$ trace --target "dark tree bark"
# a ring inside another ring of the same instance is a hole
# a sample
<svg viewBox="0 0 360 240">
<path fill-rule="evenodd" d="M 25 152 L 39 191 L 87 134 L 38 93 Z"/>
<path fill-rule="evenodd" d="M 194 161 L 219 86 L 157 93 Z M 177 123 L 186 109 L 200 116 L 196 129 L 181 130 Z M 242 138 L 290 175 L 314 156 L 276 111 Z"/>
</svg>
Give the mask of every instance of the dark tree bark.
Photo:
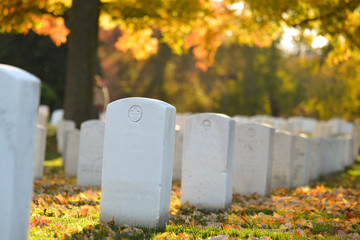
<svg viewBox="0 0 360 240">
<path fill-rule="evenodd" d="M 98 38 L 98 26 L 100 2 L 99 0 L 73 0 L 72 7 L 70 14 L 70 28 L 71 32 L 68 41 L 67 72 L 65 97 L 64 101 L 65 119 L 74 120 L 77 128 L 80 128 L 81 122 L 94 118 L 93 96 L 94 76 L 96 72 L 96 57 Z"/>
</svg>

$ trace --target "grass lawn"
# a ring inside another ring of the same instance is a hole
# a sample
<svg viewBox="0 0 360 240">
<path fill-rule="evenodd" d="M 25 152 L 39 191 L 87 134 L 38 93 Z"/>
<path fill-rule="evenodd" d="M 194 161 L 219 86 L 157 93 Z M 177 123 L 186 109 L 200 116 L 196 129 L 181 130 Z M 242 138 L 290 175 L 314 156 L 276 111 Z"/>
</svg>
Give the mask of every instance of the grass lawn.
<svg viewBox="0 0 360 240">
<path fill-rule="evenodd" d="M 127 226 L 116 227 L 110 223 L 99 223 L 99 217 L 101 192 L 99 188 L 77 187 L 74 178 L 65 178 L 61 158 L 45 161 L 45 176 L 43 180 L 35 182 L 30 222 L 30 239 L 80 239 L 84 240 L 99 239 L 199 239 L 225 240 L 230 239 L 360 239 L 360 159 L 350 168 L 341 173 L 329 176 L 309 186 L 292 190 L 279 189 L 271 193 L 270 197 L 264 198 L 256 196 L 233 196 L 232 208 L 226 211 L 200 211 L 190 206 L 184 206 L 180 208 L 181 189 L 179 183 L 174 183 L 171 194 L 171 215 L 169 224 L 163 229 L 131 228 Z"/>
</svg>

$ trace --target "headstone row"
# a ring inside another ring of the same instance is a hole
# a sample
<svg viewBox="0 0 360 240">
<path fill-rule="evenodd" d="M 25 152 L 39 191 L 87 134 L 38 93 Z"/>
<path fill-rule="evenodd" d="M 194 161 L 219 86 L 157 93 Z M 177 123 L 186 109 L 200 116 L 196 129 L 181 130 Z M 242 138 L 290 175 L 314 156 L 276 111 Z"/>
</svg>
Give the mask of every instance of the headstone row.
<svg viewBox="0 0 360 240">
<path fill-rule="evenodd" d="M 173 175 L 180 175 L 173 167 L 174 158 L 182 155 L 182 163 L 175 162 L 177 166 L 181 166 L 182 196 L 182 204 L 188 203 L 200 208 L 211 209 L 223 209 L 231 207 L 232 193 L 268 195 L 271 188 L 293 188 L 307 184 L 309 180 L 315 180 L 321 175 L 326 175 L 352 165 L 357 154 L 359 143 L 359 134 L 353 134 L 355 127 L 335 120 L 336 126 L 329 128 L 327 123 L 320 123 L 321 132 L 312 131 L 316 138 L 309 138 L 298 133 L 315 128 L 318 122 L 294 118 L 287 121 L 278 121 L 266 116 L 256 116 L 251 119 L 242 119 L 240 124 L 228 116 L 212 113 L 196 114 L 185 119 L 185 130 L 180 132 L 184 127 L 184 123 L 175 129 L 176 110 L 173 106 L 158 100 L 142 98 L 128 98 L 113 102 L 108 106 L 106 127 L 102 121 L 90 121 L 82 123 L 81 130 L 75 129 L 75 124 L 59 117 L 53 121 L 57 125 L 58 149 L 63 154 L 66 175 L 78 177 L 78 184 L 88 186 L 101 184 L 102 194 L 100 209 L 100 219 L 104 222 L 114 221 L 118 225 L 128 224 L 134 226 L 163 227 L 169 218 L 171 184 Z M 8 66 L 0 65 L 0 90 L 7 89 L 0 94 L 0 103 L 9 102 L 11 104 L 0 104 L 0 145 L 2 165 L 1 171 L 0 192 L 5 193 L 0 210 L 0 229 L 4 239 L 26 239 L 32 188 L 31 183 L 33 178 L 41 178 L 46 133 L 44 128 L 47 124 L 48 112 L 45 107 L 39 108 L 39 80 L 24 71 Z M 293 131 L 274 130 L 273 125 Z M 26 97 L 29 101 L 20 101 L 19 96 Z M 40 126 L 36 128 L 36 113 Z M 174 146 L 179 146 L 178 152 L 174 151 Z"/>
</svg>

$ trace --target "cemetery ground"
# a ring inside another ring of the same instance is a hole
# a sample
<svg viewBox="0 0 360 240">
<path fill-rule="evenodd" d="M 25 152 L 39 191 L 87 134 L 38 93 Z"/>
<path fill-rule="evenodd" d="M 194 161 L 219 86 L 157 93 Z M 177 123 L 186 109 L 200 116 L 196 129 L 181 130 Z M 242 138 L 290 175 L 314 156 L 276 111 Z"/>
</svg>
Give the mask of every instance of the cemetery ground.
<svg viewBox="0 0 360 240">
<path fill-rule="evenodd" d="M 214 211 L 198 210 L 188 205 L 180 207 L 181 188 L 178 182 L 173 183 L 171 195 L 171 214 L 169 224 L 163 229 L 132 228 L 127 226 L 115 227 L 112 222 L 100 223 L 99 218 L 101 193 L 100 188 L 92 187 L 77 187 L 75 178 L 66 178 L 63 170 L 61 157 L 51 153 L 52 140 L 48 138 L 49 143 L 44 178 L 35 182 L 30 221 L 30 239 L 81 239 L 86 240 L 101 239 L 209 239 L 224 240 L 229 239 L 360 239 L 360 158 L 358 158 L 354 165 L 343 172 L 331 175 L 305 187 L 292 190 L 279 189 L 275 191 L 268 197 L 234 195 L 231 209 L 224 211 Z"/>
</svg>

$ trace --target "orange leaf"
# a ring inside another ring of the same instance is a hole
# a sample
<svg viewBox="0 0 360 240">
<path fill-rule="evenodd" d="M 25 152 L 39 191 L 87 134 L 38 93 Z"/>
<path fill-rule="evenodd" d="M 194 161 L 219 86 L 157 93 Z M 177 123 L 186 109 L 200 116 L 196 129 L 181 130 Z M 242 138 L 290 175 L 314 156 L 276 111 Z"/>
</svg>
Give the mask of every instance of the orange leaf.
<svg viewBox="0 0 360 240">
<path fill-rule="evenodd" d="M 230 230 L 231 230 L 231 227 L 228 225 L 224 223 L 222 223 L 222 225 L 225 229 Z"/>
<path fill-rule="evenodd" d="M 31 228 L 32 227 L 39 226 L 39 227 L 48 226 L 51 222 L 51 220 L 46 220 L 48 219 L 41 218 L 41 216 L 37 217 L 39 218 L 35 217 L 34 217 L 30 223 Z"/>
<path fill-rule="evenodd" d="M 86 216 L 88 214 L 89 208 L 90 207 L 81 206 L 79 210 L 81 216 Z"/>
</svg>

